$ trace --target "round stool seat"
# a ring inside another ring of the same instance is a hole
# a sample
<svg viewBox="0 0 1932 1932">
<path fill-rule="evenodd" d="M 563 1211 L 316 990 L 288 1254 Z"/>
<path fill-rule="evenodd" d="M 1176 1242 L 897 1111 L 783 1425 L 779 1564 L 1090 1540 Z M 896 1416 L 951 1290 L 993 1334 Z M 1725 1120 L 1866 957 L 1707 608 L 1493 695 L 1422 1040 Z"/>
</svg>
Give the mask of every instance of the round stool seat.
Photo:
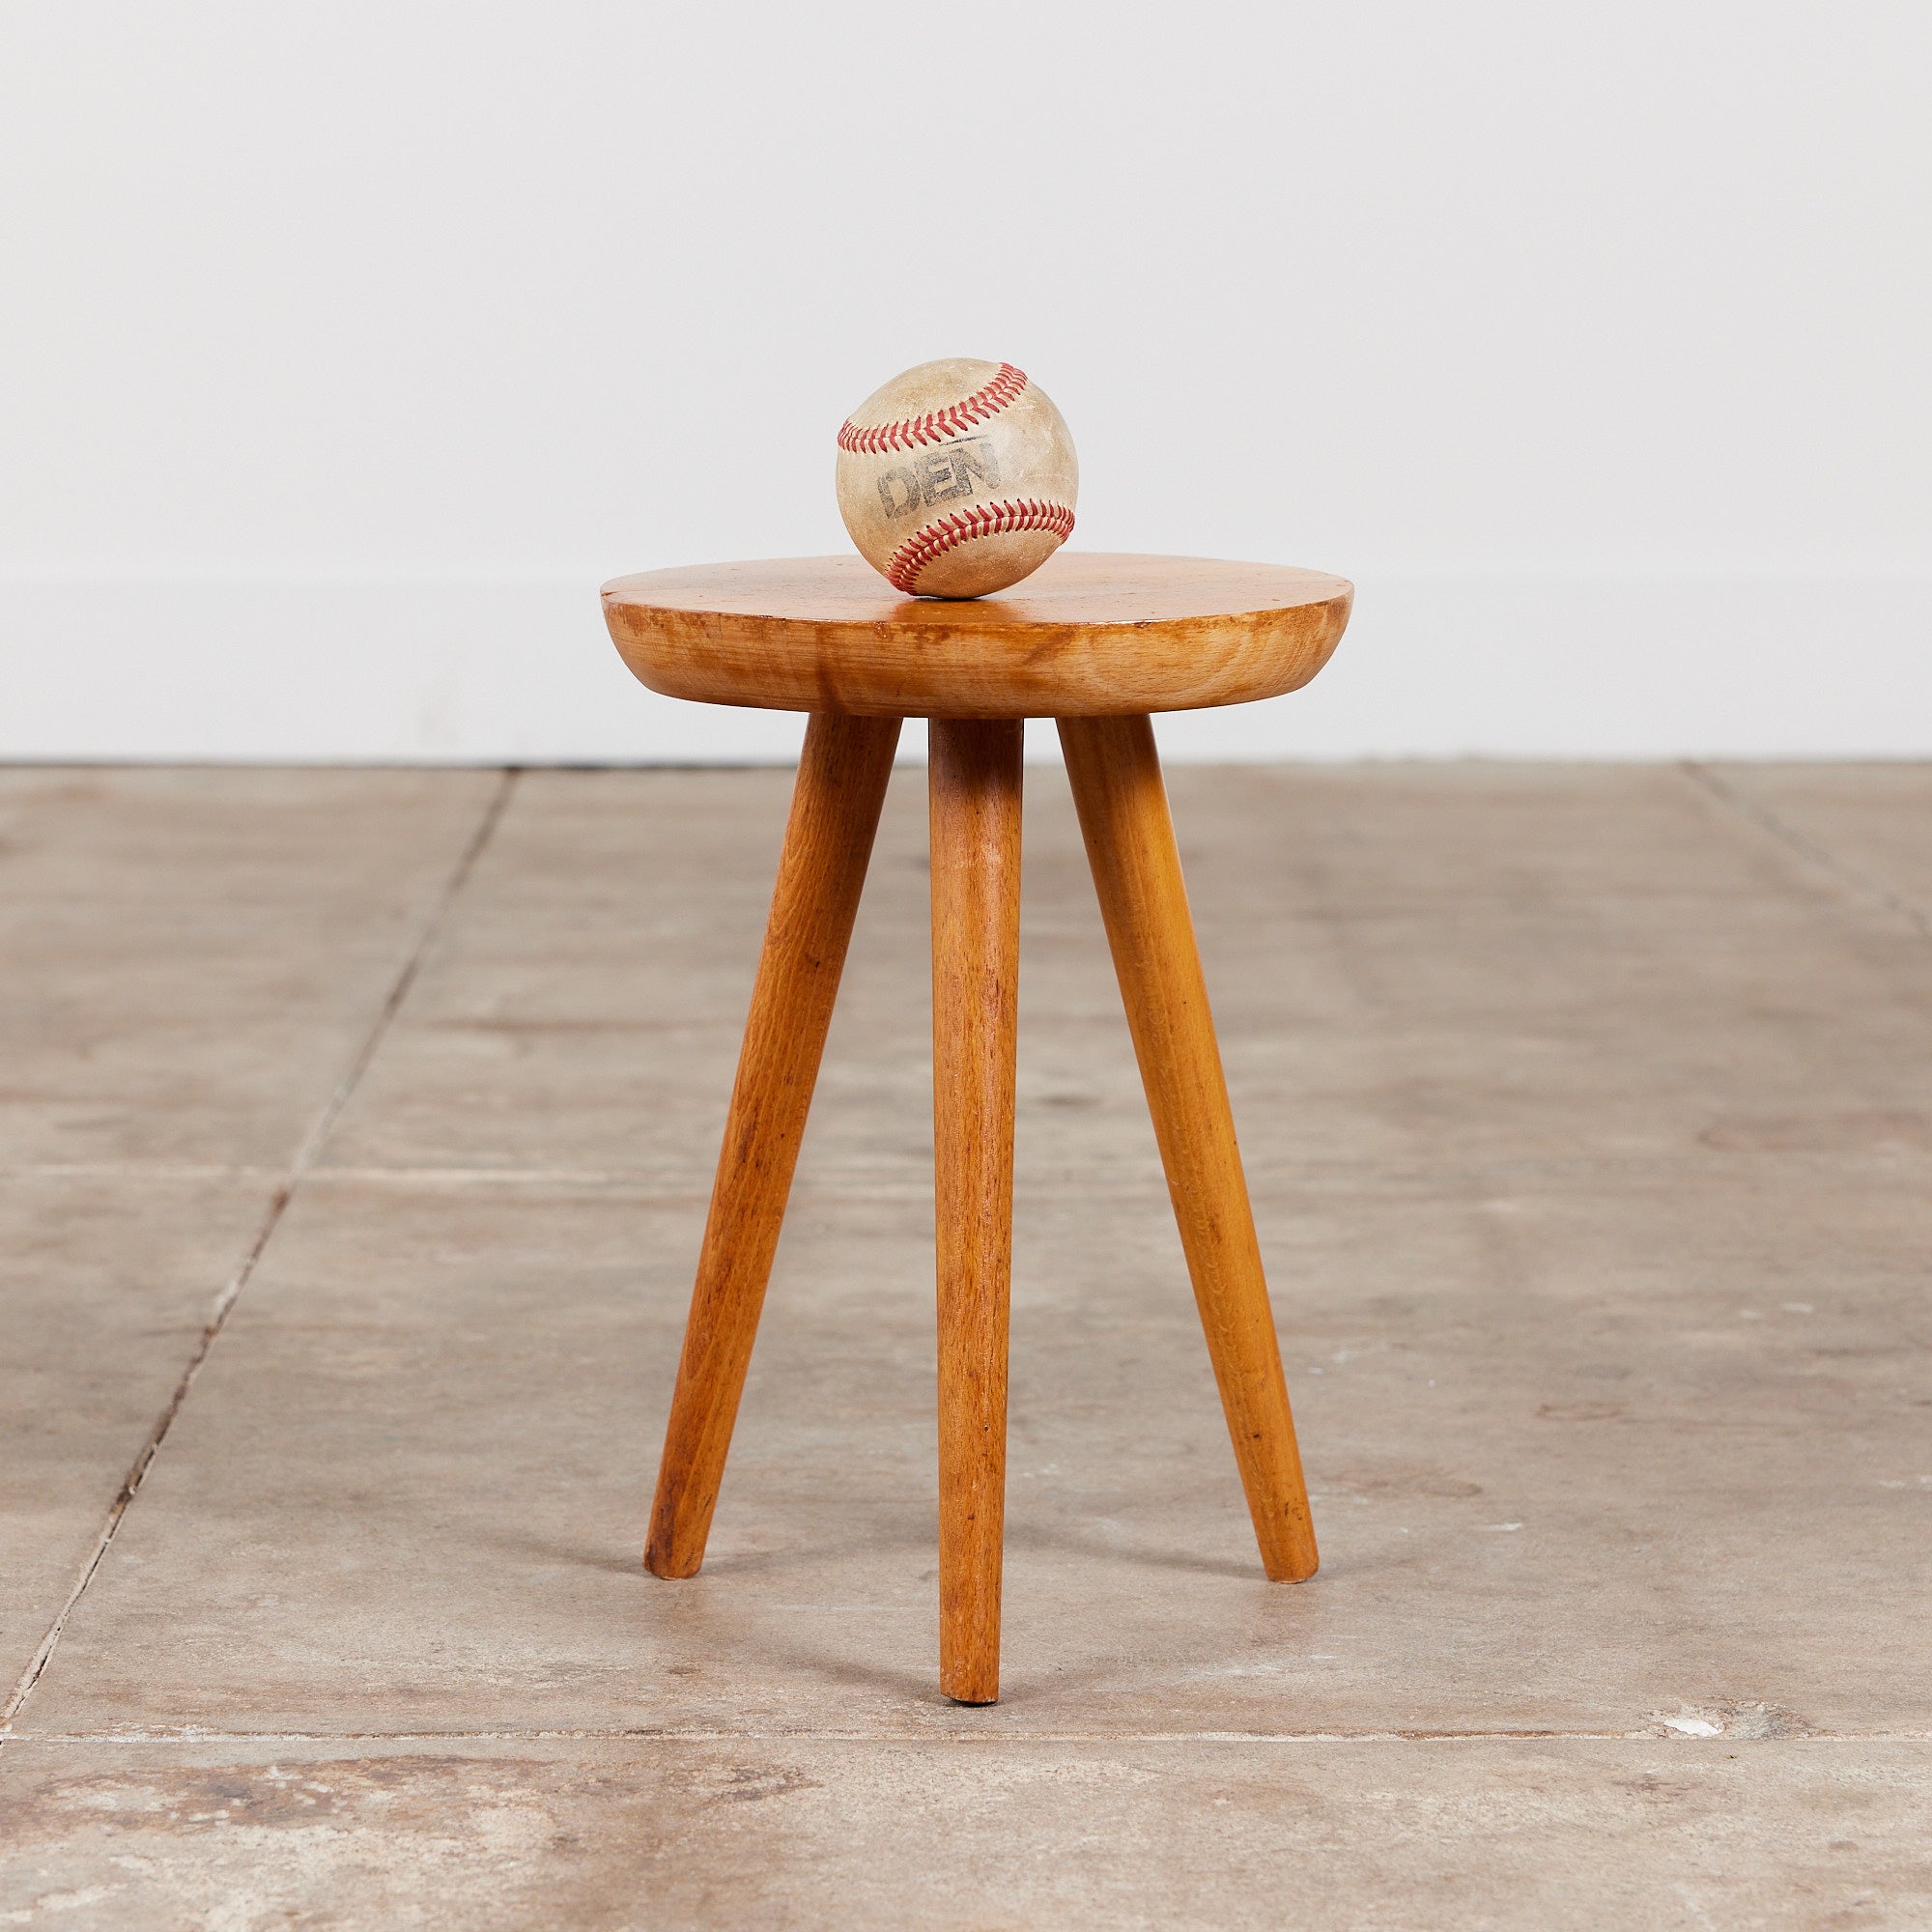
<svg viewBox="0 0 1932 1932">
<path fill-rule="evenodd" d="M 1339 577 L 1283 566 L 1178 557 L 1061 552 L 1012 589 L 976 600 L 947 601 L 902 597 L 858 555 L 725 563 L 620 577 L 603 589 L 609 630 L 628 667 L 646 686 L 671 696 L 714 703 L 854 716 L 987 718 L 1115 716 L 1228 705 L 1274 696 L 1305 685 L 1329 658 L 1347 624 L 1353 588 Z"/>
</svg>

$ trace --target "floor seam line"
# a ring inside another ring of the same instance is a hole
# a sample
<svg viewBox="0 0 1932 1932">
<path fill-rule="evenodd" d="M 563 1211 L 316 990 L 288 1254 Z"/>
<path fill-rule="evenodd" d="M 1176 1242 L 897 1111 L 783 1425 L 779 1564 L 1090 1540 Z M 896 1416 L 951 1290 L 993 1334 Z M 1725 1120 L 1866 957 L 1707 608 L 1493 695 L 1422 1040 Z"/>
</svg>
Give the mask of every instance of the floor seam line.
<svg viewBox="0 0 1932 1932">
<path fill-rule="evenodd" d="M 1932 915 L 1821 843 L 1797 830 L 1767 806 L 1741 793 L 1700 760 L 1683 760 L 1678 768 L 1692 781 L 1738 814 L 1839 882 L 1910 924 L 1921 936 L 1932 940 Z"/>
<path fill-rule="evenodd" d="M 555 1727 L 485 1730 L 422 1730 L 341 1732 L 166 1730 L 148 1732 L 9 1733 L 0 1742 L 63 1747 L 412 1744 L 600 1742 L 662 1745 L 704 1743 L 852 1744 L 878 1746 L 1127 1744 L 1293 1744 L 1310 1743 L 1606 1742 L 1664 1744 L 1688 1749 L 1718 1745 L 1932 1743 L 1932 1728 L 1846 1733 L 1813 1731 L 1765 1735 L 1727 1734 L 1687 1739 L 1650 1727 L 1629 1730 L 1567 1730 L 1534 1727 L 1491 1730 L 1381 1727 L 1298 1731 L 1006 1731 L 887 1734 L 841 1730 L 679 1730 Z"/>
<path fill-rule="evenodd" d="M 307 1130 L 271 1196 L 248 1249 L 215 1300 L 171 1395 L 131 1463 L 70 1591 L 0 1712 L 0 1741 L 5 1741 L 59 1646 L 70 1618 L 94 1577 L 222 1330 L 323 1145 L 374 1059 L 454 905 L 500 821 L 522 769 L 504 767 L 479 820 L 459 856 L 357 1052 Z"/>
<path fill-rule="evenodd" d="M 1690 1149 L 1670 1152 L 1511 1158 L 1440 1165 L 1315 1158 L 1277 1167 L 1257 1162 L 1248 1166 L 1250 1182 L 1261 1186 L 1300 1184 L 1304 1178 L 1379 1182 L 1479 1182 L 1526 1175 L 1587 1178 L 1680 1167 L 1688 1154 L 1716 1165 L 1773 1157 L 1800 1161 L 1867 1159 L 1826 1151 L 1780 1149 L 1750 1152 Z M 607 1186 L 671 1200 L 709 1199 L 712 1174 L 661 1177 L 642 1170 L 582 1168 L 505 1168 L 364 1164 L 350 1166 L 312 1166 L 303 1172 L 303 1184 Z M 93 1179 L 171 1180 L 218 1179 L 250 1180 L 287 1174 L 287 1169 L 222 1165 L 187 1166 L 97 1163 L 40 1163 L 12 1166 L 0 1161 L 0 1178 L 32 1180 Z M 929 1171 L 904 1178 L 835 1175 L 798 1182 L 795 1193 L 833 1199 L 930 1191 Z M 1089 1192 L 1119 1171 L 1116 1163 L 1090 1174 L 1020 1174 L 1018 1186 L 1045 1196 L 1064 1186 Z M 1129 1193 L 1163 1184 L 1158 1166 L 1151 1163 L 1145 1179 L 1119 1181 L 1115 1191 Z"/>
</svg>

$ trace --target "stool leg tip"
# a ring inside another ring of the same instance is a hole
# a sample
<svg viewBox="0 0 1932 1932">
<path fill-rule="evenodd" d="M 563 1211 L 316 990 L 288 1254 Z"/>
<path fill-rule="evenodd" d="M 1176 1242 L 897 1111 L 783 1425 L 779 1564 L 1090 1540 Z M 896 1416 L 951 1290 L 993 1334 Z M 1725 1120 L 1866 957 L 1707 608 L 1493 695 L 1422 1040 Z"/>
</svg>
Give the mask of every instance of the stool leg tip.
<svg viewBox="0 0 1932 1932">
<path fill-rule="evenodd" d="M 989 1689 L 965 1687 L 955 1690 L 942 1686 L 943 1694 L 953 1704 L 971 1708 L 987 1708 L 999 1702 L 999 1688 L 995 1685 Z"/>
<path fill-rule="evenodd" d="M 653 1539 L 646 1546 L 642 1554 L 642 1565 L 645 1571 L 663 1579 L 677 1580 L 696 1576 L 701 1567 L 703 1552 L 701 1548 L 696 1552 L 680 1552 L 670 1546 Z"/>
</svg>

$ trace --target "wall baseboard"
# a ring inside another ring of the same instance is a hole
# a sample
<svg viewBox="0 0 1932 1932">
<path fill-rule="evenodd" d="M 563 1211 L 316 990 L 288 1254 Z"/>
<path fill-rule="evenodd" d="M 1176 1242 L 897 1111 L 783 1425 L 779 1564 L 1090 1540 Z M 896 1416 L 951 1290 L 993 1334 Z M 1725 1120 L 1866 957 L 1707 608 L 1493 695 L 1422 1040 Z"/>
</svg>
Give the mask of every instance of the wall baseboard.
<svg viewBox="0 0 1932 1932">
<path fill-rule="evenodd" d="M 797 718 L 688 704 L 647 693 L 624 672 L 603 633 L 591 583 L 84 581 L 0 581 L 0 758 L 17 761 L 596 763 L 765 762 L 791 758 L 802 727 Z M 1406 578 L 1364 580 L 1352 629 L 1330 668 L 1306 691 L 1266 704 L 1165 719 L 1161 743 L 1177 760 L 1403 757 L 1932 757 L 1932 577 Z"/>
</svg>

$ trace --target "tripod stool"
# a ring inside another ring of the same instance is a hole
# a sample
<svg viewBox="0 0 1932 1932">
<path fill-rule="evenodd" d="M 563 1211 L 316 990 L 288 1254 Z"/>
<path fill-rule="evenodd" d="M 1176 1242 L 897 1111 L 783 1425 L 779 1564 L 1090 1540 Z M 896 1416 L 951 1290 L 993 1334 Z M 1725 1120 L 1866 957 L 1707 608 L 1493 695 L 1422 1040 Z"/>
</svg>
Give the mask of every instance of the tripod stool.
<svg viewBox="0 0 1932 1932">
<path fill-rule="evenodd" d="M 1341 638 L 1352 593 L 1342 579 L 1275 566 L 1061 552 L 1010 592 L 961 603 L 902 598 L 857 556 L 718 565 L 624 577 L 604 588 L 607 622 L 625 663 L 646 686 L 681 698 L 810 713 L 694 1289 L 643 1561 L 660 1577 L 692 1577 L 700 1567 L 785 1205 L 902 719 L 929 719 L 939 1402 L 941 1689 L 959 1703 L 998 1699 L 1012 1179 L 1023 719 L 1055 718 L 1166 1176 L 1264 1566 L 1271 1580 L 1303 1580 L 1317 1569 L 1316 1547 L 1265 1284 L 1149 714 L 1261 699 L 1298 688 L 1317 673 Z"/>
</svg>

